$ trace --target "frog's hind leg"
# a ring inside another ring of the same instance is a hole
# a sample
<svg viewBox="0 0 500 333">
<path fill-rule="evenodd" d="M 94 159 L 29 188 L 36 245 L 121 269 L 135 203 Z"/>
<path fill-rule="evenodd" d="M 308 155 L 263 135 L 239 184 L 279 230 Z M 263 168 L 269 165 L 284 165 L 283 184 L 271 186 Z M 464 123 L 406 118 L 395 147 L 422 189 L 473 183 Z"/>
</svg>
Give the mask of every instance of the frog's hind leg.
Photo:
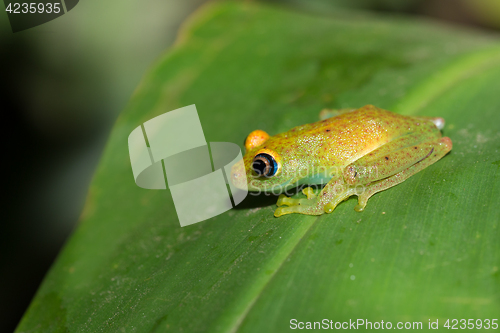
<svg viewBox="0 0 500 333">
<path fill-rule="evenodd" d="M 369 198 L 374 194 L 396 185 L 402 182 L 411 176 L 417 173 L 440 159 L 450 151 L 452 147 L 452 142 L 448 137 L 444 137 L 432 142 L 427 142 L 420 145 L 426 145 L 429 151 L 425 157 L 415 162 L 411 165 L 396 173 L 388 177 L 380 179 L 368 184 L 362 193 L 358 194 L 358 204 L 355 208 L 356 211 L 363 211 Z M 409 147 L 410 150 L 415 147 Z"/>
</svg>

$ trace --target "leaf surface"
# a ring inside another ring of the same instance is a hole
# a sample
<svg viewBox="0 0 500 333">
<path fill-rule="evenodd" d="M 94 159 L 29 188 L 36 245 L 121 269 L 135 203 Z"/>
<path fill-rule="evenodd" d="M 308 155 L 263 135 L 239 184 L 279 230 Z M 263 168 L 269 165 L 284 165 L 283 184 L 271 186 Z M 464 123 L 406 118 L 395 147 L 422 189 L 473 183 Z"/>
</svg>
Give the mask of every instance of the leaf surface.
<svg viewBox="0 0 500 333">
<path fill-rule="evenodd" d="M 494 319 L 500 312 L 500 246 L 499 240 L 500 150 L 500 49 L 499 38 L 419 20 L 343 12 L 326 16 L 308 15 L 260 4 L 227 2 L 204 6 L 187 22 L 175 46 L 149 71 L 115 125 L 93 181 L 79 225 L 49 272 L 19 326 L 18 332 L 162 332 L 168 330 L 190 332 L 279 332 L 289 330 L 291 318 L 303 322 L 329 319 L 338 322 L 360 319 L 389 322 L 422 322 L 425 330 L 430 319 L 443 325 L 447 318 Z M 180 228 L 170 192 L 141 189 L 134 184 L 126 140 L 133 128 L 160 114 L 189 104 L 196 104 L 207 141 L 241 143 L 254 128 L 276 134 L 301 124 L 316 121 L 322 108 L 361 107 L 367 103 L 408 115 L 438 116 L 447 119 L 444 134 L 454 140 L 451 154 L 397 186 L 372 197 L 363 213 L 354 212 L 354 197 L 340 204 L 332 214 L 320 216 L 289 215 L 274 219 L 276 196 L 250 196 L 236 208 L 207 221 Z"/>
</svg>

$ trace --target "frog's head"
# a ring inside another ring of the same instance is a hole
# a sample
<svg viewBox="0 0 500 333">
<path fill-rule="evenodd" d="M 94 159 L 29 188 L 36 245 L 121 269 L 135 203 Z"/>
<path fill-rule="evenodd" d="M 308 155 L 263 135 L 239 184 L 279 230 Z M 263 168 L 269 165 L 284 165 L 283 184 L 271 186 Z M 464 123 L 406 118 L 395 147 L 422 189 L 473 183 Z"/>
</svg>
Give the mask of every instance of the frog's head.
<svg viewBox="0 0 500 333">
<path fill-rule="evenodd" d="M 231 174 L 231 180 L 234 185 L 239 188 L 248 188 L 249 191 L 280 192 L 287 188 L 295 186 L 300 174 L 299 166 L 304 165 L 298 162 L 294 157 L 289 155 L 290 147 L 290 143 L 287 137 L 280 136 L 270 137 L 265 131 L 257 130 L 250 133 L 245 142 L 246 153 L 241 161 L 233 166 Z"/>
</svg>

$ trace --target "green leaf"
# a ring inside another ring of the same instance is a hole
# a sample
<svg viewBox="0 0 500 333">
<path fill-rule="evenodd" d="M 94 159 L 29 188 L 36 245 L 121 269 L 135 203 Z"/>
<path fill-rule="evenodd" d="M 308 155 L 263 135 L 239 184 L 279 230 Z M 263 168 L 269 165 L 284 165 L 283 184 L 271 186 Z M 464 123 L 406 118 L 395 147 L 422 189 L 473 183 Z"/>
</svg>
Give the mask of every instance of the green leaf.
<svg viewBox="0 0 500 333">
<path fill-rule="evenodd" d="M 500 312 L 500 244 L 499 240 L 500 110 L 500 45 L 496 37 L 406 18 L 379 17 L 347 12 L 320 17 L 252 3 L 218 3 L 203 7 L 185 26 L 175 47 L 147 74 L 115 126 L 91 186 L 79 226 L 52 267 L 19 326 L 18 332 L 99 332 L 160 332 L 164 331 L 277 332 L 290 330 L 290 319 L 306 322 L 328 319 L 338 322 L 360 319 L 395 323 L 421 321 L 425 330 L 430 320 L 443 325 L 447 319 L 494 319 Z M 161 113 L 196 103 L 207 141 L 243 142 L 248 133 L 258 128 L 274 134 L 300 124 L 316 121 L 321 108 L 360 107 L 368 103 L 404 114 L 445 117 L 447 124 L 443 133 L 454 141 L 451 154 L 397 186 L 372 197 L 363 213 L 354 212 L 355 198 L 340 204 L 332 214 L 316 217 L 293 214 L 274 219 L 276 197 L 249 196 L 240 206 L 212 219 L 183 228 L 179 226 L 170 192 L 141 189 L 134 184 L 126 139 L 135 127 Z"/>
</svg>

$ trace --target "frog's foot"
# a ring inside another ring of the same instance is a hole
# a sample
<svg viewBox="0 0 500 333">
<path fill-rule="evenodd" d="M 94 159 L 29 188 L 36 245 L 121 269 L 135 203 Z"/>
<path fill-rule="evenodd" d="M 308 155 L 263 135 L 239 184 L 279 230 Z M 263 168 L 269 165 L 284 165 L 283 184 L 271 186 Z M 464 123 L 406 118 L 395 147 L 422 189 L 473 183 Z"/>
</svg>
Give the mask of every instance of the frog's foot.
<svg viewBox="0 0 500 333">
<path fill-rule="evenodd" d="M 297 213 L 309 215 L 320 215 L 323 213 L 322 206 L 320 206 L 316 196 L 313 192 L 311 188 L 307 188 L 311 190 L 304 189 L 303 193 L 308 196 L 308 199 L 303 198 L 297 199 L 290 198 L 283 194 L 280 195 L 277 202 L 278 207 L 275 212 L 273 216 L 277 217 L 288 214 Z"/>
<path fill-rule="evenodd" d="M 333 211 L 340 202 L 345 201 L 352 195 L 356 195 L 356 188 L 346 188 L 346 191 L 345 191 L 338 195 L 334 197 L 331 201 L 326 204 L 325 204 L 323 209 L 325 213 L 329 213 L 333 212 Z"/>
<path fill-rule="evenodd" d="M 322 190 L 319 195 L 315 195 L 311 187 L 303 189 L 303 192 L 309 199 L 293 199 L 281 194 L 276 205 L 280 206 L 276 210 L 274 214 L 277 217 L 287 214 L 296 213 L 311 215 L 321 215 L 325 213 L 331 213 L 339 203 L 347 199 L 352 195 L 356 195 L 356 187 L 350 187 L 338 179 L 336 179 L 329 182 Z"/>
<path fill-rule="evenodd" d="M 316 195 L 311 187 L 307 187 L 302 190 L 302 193 L 307 196 L 307 199 L 295 199 L 285 196 L 287 195 L 281 194 L 279 197 L 277 202 L 277 206 L 288 206 L 309 205 L 312 203 L 308 200 L 316 199 Z"/>
</svg>

